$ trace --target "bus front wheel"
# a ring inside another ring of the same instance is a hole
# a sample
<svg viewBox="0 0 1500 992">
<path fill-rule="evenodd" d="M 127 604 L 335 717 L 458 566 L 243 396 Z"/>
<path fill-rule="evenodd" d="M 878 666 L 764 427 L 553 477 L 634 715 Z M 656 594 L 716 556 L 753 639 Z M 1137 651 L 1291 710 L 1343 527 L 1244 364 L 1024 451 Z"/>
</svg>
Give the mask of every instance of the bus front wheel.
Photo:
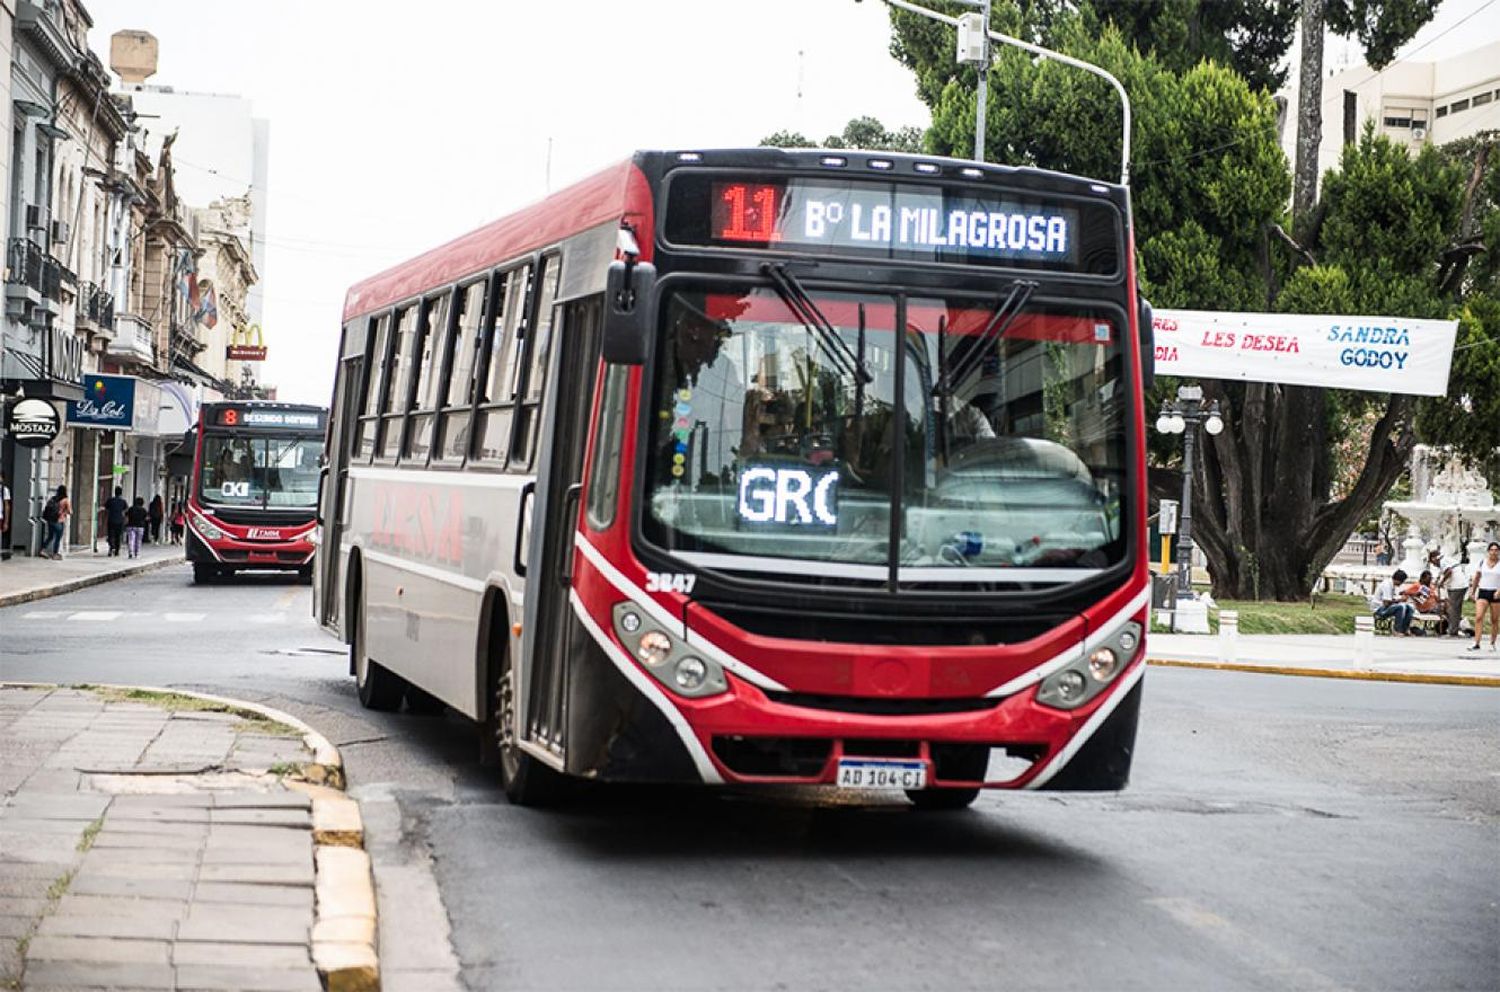
<svg viewBox="0 0 1500 992">
<path fill-rule="evenodd" d="M 217 569 L 211 565 L 200 563 L 193 563 L 193 580 L 194 584 L 201 585 L 209 584 L 217 578 L 219 574 Z"/>
<path fill-rule="evenodd" d="M 965 809 L 976 800 L 980 792 L 979 788 L 938 788 L 934 789 L 908 790 L 906 795 L 917 811 L 949 811 Z"/>
<path fill-rule="evenodd" d="M 493 735 L 490 741 L 500 770 L 502 784 L 508 800 L 516 805 L 538 807 L 554 805 L 564 797 L 567 783 L 565 777 L 517 746 L 517 710 L 510 650 L 501 653 L 500 670 L 496 679 L 492 700 L 492 716 L 485 726 L 485 733 Z"/>
<path fill-rule="evenodd" d="M 387 670 L 369 657 L 365 630 L 366 614 L 364 593 L 361 586 L 357 599 L 356 615 L 354 619 L 354 635 L 351 651 L 353 655 L 358 698 L 365 708 L 380 711 L 397 710 L 403 698 L 405 687 L 400 678 Z"/>
</svg>

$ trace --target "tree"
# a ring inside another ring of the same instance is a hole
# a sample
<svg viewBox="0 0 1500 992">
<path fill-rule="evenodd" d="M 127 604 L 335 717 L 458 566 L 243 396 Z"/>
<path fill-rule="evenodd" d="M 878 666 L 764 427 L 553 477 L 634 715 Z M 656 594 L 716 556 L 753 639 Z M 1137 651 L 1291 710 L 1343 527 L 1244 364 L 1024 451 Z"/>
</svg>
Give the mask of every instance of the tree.
<svg viewBox="0 0 1500 992">
<path fill-rule="evenodd" d="M 863 116 L 851 119 L 840 134 L 827 136 L 820 146 L 799 132 L 787 130 L 778 131 L 762 139 L 760 145 L 764 147 L 799 148 L 819 147 L 837 149 L 862 149 L 917 153 L 923 151 L 923 130 L 916 127 L 905 127 L 889 132 L 877 118 Z"/>
<path fill-rule="evenodd" d="M 1482 252 L 1453 255 L 1464 236 L 1478 244 L 1496 221 L 1488 175 L 1429 151 L 1415 158 L 1372 133 L 1350 148 L 1325 183 L 1324 200 L 1294 240 L 1286 209 L 1294 177 L 1277 141 L 1277 110 L 1269 95 L 1218 63 L 1159 57 L 1127 34 L 1152 21 L 1114 16 L 1099 30 L 1101 4 L 1072 8 L 997 5 L 994 26 L 1100 64 L 1122 80 L 1135 105 L 1132 195 L 1142 284 L 1157 306 L 1439 316 L 1464 308 L 1463 341 L 1486 341 L 1500 332 L 1484 299 L 1472 298 L 1476 281 L 1494 277 Z M 1265 384 L 1205 383 L 1205 392 L 1222 403 L 1230 429 L 1205 443 L 1202 471 L 1195 480 L 1196 530 L 1221 597 L 1301 598 L 1353 528 L 1370 515 L 1403 469 L 1419 431 L 1457 441 L 1480 418 L 1462 419 L 1463 403 L 1487 402 L 1499 392 L 1482 378 L 1494 357 L 1455 358 L 1453 395 L 1431 401 Z M 990 76 L 992 112 L 986 122 L 987 158 L 1110 178 L 1118 168 L 1120 121 L 1115 95 L 1102 81 L 1066 67 L 1001 49 Z M 938 154 L 965 154 L 973 132 L 975 74 L 954 65 L 948 29 L 893 11 L 893 52 L 916 72 L 919 93 L 934 111 L 927 145 Z M 1178 486 L 1171 442 L 1152 436 L 1153 490 L 1165 496 Z M 1333 492 L 1334 450 L 1365 423 L 1364 457 L 1348 468 L 1338 493 Z M 1392 50 L 1397 30 L 1362 33 L 1373 51 Z M 1377 5 L 1327 0 L 1328 11 L 1370 13 Z M 1153 406 L 1175 384 L 1164 382 L 1148 401 Z M 1483 439 L 1469 436 L 1465 450 L 1483 449 Z M 1477 191 L 1464 206 L 1466 183 Z M 1392 21 L 1405 31 L 1411 19 Z"/>
</svg>

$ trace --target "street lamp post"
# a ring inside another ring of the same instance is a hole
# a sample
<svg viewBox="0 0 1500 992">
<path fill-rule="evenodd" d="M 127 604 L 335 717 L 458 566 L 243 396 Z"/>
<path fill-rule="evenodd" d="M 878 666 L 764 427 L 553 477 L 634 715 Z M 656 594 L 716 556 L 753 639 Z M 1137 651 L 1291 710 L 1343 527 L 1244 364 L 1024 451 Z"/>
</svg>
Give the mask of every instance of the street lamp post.
<svg viewBox="0 0 1500 992">
<path fill-rule="evenodd" d="M 1192 519 L 1192 481 L 1197 427 L 1201 425 L 1211 437 L 1223 432 L 1224 424 L 1217 401 L 1204 402 L 1202 388 L 1198 386 L 1183 386 L 1178 389 L 1177 400 L 1164 403 L 1155 425 L 1158 432 L 1165 435 L 1184 434 L 1182 495 L 1178 547 L 1178 584 L 1179 596 L 1191 596 L 1191 569 L 1193 545 L 1191 529 Z"/>
</svg>

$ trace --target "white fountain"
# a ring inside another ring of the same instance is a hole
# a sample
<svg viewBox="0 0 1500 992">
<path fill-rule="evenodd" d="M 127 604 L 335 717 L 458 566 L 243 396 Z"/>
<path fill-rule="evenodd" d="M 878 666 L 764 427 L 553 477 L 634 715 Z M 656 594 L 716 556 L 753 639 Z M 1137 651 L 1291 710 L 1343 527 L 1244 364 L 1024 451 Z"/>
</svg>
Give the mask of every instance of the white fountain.
<svg viewBox="0 0 1500 992">
<path fill-rule="evenodd" d="M 1414 576 L 1421 572 L 1427 557 L 1426 548 L 1440 546 L 1445 556 L 1456 559 L 1462 534 L 1469 533 L 1468 552 L 1471 563 L 1482 556 L 1487 543 L 1500 533 L 1500 512 L 1486 479 L 1477 472 L 1463 468 L 1456 459 L 1443 460 L 1441 451 L 1419 444 L 1413 451 L 1411 471 L 1413 499 L 1408 501 L 1387 501 L 1382 506 L 1407 521 L 1408 533 L 1402 544 L 1403 556 L 1400 567 Z"/>
<path fill-rule="evenodd" d="M 1441 451 L 1421 444 L 1414 448 L 1411 465 L 1413 500 L 1384 502 L 1383 507 L 1405 520 L 1408 534 L 1402 543 L 1402 559 L 1387 566 L 1363 565 L 1330 565 L 1323 573 L 1325 588 L 1341 585 L 1345 592 L 1367 594 L 1398 567 L 1414 578 L 1425 568 L 1428 547 L 1440 546 L 1447 561 L 1457 561 L 1461 536 L 1467 533 L 1469 562 L 1482 558 L 1486 544 L 1500 535 L 1500 512 L 1486 479 L 1478 473 L 1464 468 L 1455 459 L 1443 460 Z"/>
</svg>

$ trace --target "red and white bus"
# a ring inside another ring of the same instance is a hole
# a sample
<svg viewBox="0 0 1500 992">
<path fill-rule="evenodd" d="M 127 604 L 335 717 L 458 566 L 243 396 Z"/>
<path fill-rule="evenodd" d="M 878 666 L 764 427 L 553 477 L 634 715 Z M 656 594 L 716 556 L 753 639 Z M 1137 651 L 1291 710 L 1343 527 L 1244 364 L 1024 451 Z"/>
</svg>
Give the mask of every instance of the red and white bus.
<svg viewBox="0 0 1500 992">
<path fill-rule="evenodd" d="M 330 427 L 315 611 L 348 641 L 360 700 L 373 709 L 446 704 L 477 722 L 513 800 L 543 802 L 565 776 L 607 780 L 809 784 L 904 791 L 919 808 L 967 805 L 982 787 L 1115 790 L 1127 784 L 1137 720 L 1148 604 L 1142 393 L 1150 322 L 1136 297 L 1128 189 L 1066 175 L 923 156 L 765 149 L 642 153 L 531 206 L 354 286 L 347 298 Z"/>
<path fill-rule="evenodd" d="M 314 551 L 313 539 L 327 411 L 320 407 L 261 401 L 204 403 L 201 407 L 194 445 L 194 462 L 186 512 L 185 554 L 193 565 L 194 581 L 200 584 L 246 570 L 296 570 L 310 581 Z"/>
</svg>

